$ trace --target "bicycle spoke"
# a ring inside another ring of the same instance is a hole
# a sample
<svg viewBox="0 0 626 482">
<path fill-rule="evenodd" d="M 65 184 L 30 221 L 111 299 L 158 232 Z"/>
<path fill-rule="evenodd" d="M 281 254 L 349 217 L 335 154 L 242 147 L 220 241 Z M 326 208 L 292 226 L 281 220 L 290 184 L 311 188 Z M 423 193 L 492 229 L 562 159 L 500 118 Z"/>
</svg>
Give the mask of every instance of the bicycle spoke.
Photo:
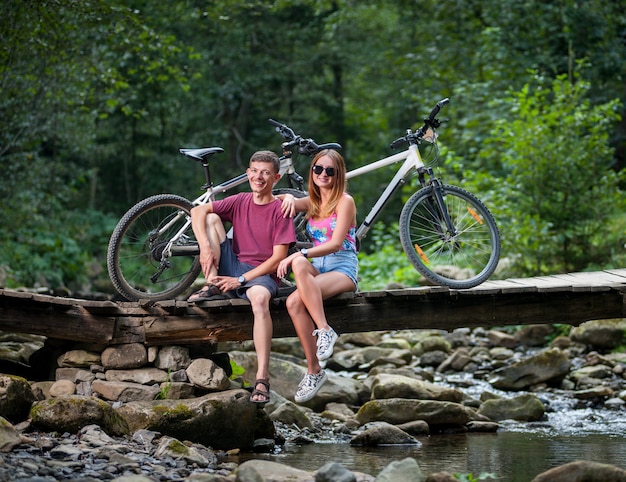
<svg viewBox="0 0 626 482">
<path fill-rule="evenodd" d="M 429 188 L 420 191 L 412 196 L 403 209 L 400 224 L 402 245 L 411 262 L 419 272 L 432 281 L 453 287 L 466 288 L 480 283 L 492 273 L 499 257 L 499 234 L 492 217 L 482 203 L 469 193 L 453 186 L 444 186 L 444 200 L 451 224 L 449 229 L 437 206 Z"/>
</svg>

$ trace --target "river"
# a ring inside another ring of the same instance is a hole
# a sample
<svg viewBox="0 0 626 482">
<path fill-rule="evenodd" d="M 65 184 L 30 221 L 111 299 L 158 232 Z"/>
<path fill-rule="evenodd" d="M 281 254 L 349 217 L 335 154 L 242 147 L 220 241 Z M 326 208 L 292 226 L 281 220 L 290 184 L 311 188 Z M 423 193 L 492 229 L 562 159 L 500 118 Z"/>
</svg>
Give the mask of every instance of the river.
<svg viewBox="0 0 626 482">
<path fill-rule="evenodd" d="M 269 455 L 256 454 L 245 458 L 261 458 L 278 462 L 296 468 L 313 472 L 330 461 L 335 461 L 354 471 L 364 472 L 375 476 L 391 462 L 409 457 L 415 458 L 425 475 L 441 471 L 478 476 L 482 473 L 491 473 L 499 482 L 529 482 L 537 475 L 551 468 L 577 460 L 586 460 L 614 465 L 626 470 L 626 409 L 611 410 L 603 408 L 579 408 L 579 403 L 564 392 L 546 392 L 537 395 L 544 401 L 547 410 L 543 421 L 528 423 L 503 420 L 497 433 L 440 434 L 418 437 L 419 444 L 415 445 L 377 447 L 373 448 L 353 447 L 349 443 L 321 442 L 305 445 L 285 444 L 277 453 Z M 485 384 L 478 382 L 472 387 L 476 393 L 485 388 Z"/>
</svg>

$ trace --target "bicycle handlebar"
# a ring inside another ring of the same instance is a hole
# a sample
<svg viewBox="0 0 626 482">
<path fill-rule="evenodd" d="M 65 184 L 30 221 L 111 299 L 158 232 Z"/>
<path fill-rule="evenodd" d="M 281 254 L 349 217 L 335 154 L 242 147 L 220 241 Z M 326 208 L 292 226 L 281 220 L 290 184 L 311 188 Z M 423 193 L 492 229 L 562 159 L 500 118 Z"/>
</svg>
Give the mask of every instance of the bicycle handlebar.
<svg viewBox="0 0 626 482">
<path fill-rule="evenodd" d="M 298 135 L 287 125 L 270 118 L 268 121 L 271 125 L 275 127 L 277 132 L 289 142 L 283 144 L 283 150 L 290 150 L 291 147 L 297 146 L 299 153 L 310 157 L 325 149 L 342 149 L 341 145 L 337 143 L 331 143 L 317 144 L 312 138 L 305 139 Z"/>
<path fill-rule="evenodd" d="M 404 143 L 408 142 L 409 144 L 417 142 L 422 139 L 428 128 L 436 129 L 442 124 L 436 117 L 442 108 L 449 103 L 449 98 L 444 98 L 436 103 L 428 116 L 424 120 L 424 124 L 414 132 L 407 130 L 407 135 L 406 135 L 395 140 L 390 144 L 390 148 L 394 149 Z"/>
</svg>

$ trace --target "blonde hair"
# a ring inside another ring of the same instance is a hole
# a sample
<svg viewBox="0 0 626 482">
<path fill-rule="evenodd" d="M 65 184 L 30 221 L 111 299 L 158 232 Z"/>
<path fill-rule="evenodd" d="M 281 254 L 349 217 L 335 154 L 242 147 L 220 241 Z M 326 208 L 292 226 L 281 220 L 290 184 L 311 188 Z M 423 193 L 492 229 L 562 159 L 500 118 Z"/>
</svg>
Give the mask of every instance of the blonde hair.
<svg viewBox="0 0 626 482">
<path fill-rule="evenodd" d="M 319 152 L 312 160 L 309 172 L 308 191 L 310 202 L 309 208 L 307 214 L 307 218 L 324 218 L 328 217 L 334 213 L 337 205 L 342 197 L 347 188 L 346 171 L 346 165 L 344 160 L 340 153 L 332 149 L 326 149 Z M 322 210 L 320 188 L 313 182 L 312 168 L 320 158 L 328 155 L 333 160 L 335 171 L 334 177 L 335 181 L 332 186 L 331 195 L 327 205 Z"/>
</svg>

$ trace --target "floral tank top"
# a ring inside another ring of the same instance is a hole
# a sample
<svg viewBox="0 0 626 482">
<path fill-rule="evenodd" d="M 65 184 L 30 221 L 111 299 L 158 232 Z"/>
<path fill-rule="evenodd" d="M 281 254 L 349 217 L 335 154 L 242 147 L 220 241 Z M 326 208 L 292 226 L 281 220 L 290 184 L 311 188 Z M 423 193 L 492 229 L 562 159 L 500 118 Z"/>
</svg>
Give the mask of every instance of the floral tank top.
<svg viewBox="0 0 626 482">
<path fill-rule="evenodd" d="M 317 221 L 310 218 L 307 223 L 306 231 L 315 246 L 325 243 L 331 239 L 337 222 L 337 214 L 333 213 L 330 217 Z M 351 225 L 348 231 L 340 249 L 357 252 L 355 231 L 356 225 Z"/>
</svg>

